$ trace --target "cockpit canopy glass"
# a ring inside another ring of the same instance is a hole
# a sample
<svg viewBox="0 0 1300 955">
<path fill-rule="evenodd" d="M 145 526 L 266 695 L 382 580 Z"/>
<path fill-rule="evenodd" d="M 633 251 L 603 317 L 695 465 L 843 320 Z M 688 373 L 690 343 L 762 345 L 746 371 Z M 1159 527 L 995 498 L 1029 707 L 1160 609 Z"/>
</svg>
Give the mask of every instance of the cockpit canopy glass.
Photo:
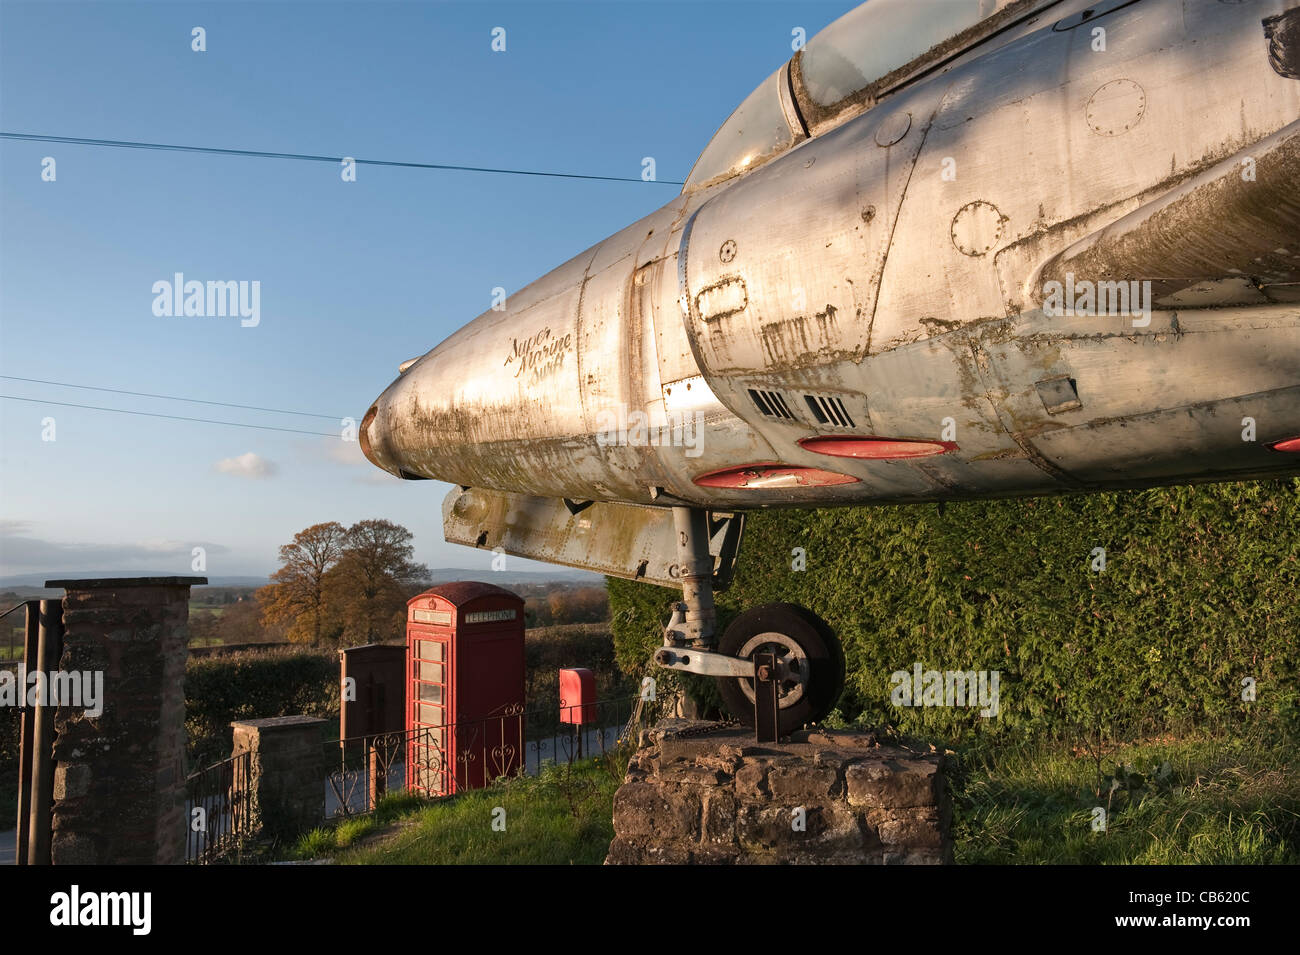
<svg viewBox="0 0 1300 955">
<path fill-rule="evenodd" d="M 826 27 L 807 43 L 800 64 L 804 87 L 810 99 L 819 106 L 829 107 L 912 61 L 933 47 L 973 26 L 996 11 L 998 4 L 993 0 L 869 0 Z"/>
<path fill-rule="evenodd" d="M 739 174 L 791 146 L 795 138 L 785 118 L 781 104 L 779 86 L 782 70 L 778 70 L 749 95 L 716 133 L 698 159 L 688 178 L 685 189 L 690 189 L 728 174 Z"/>
<path fill-rule="evenodd" d="M 799 65 L 807 107 L 830 108 L 1008 5 L 1013 0 L 867 0 L 816 34 L 803 49 Z M 684 191 L 731 176 L 740 175 L 792 146 L 803 134 L 791 129 L 781 104 L 780 83 L 786 80 L 780 69 L 753 91 L 723 124 L 701 154 L 687 180 Z"/>
</svg>

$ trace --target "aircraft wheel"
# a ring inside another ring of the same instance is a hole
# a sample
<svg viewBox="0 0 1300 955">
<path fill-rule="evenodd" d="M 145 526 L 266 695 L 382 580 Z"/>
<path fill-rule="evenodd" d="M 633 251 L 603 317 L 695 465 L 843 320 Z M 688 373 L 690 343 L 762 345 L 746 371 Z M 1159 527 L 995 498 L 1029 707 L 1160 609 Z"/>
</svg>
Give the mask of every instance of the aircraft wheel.
<svg viewBox="0 0 1300 955">
<path fill-rule="evenodd" d="M 845 662 L 841 644 L 828 625 L 809 610 L 790 603 L 771 603 L 742 612 L 728 627 L 719 642 L 717 653 L 751 660 L 756 652 L 775 652 L 799 677 L 783 682 L 779 694 L 780 732 L 783 736 L 809 723 L 820 721 L 833 709 L 843 689 L 845 678 Z M 754 680 L 750 678 L 718 678 L 718 687 L 726 708 L 745 725 L 754 725 Z"/>
</svg>

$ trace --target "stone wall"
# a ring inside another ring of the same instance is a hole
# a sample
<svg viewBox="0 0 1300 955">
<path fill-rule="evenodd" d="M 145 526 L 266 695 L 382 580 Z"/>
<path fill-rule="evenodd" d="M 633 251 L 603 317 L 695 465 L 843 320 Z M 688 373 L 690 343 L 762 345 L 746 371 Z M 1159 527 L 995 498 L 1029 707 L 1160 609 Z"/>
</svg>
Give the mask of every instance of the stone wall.
<svg viewBox="0 0 1300 955">
<path fill-rule="evenodd" d="M 670 718 L 645 733 L 614 801 L 614 836 L 606 864 L 768 863 L 935 864 L 951 862 L 950 809 L 942 755 L 880 745 L 872 734 L 830 730 L 800 731 L 783 743 L 755 744 L 752 730 L 726 729 L 695 736 L 711 724 Z"/>
</svg>

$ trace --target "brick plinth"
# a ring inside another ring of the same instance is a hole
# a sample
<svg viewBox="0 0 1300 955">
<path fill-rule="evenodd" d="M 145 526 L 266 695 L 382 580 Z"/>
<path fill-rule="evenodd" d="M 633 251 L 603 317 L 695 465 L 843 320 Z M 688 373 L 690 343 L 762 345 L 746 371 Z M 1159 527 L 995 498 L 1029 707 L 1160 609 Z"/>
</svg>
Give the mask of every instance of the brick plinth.
<svg viewBox="0 0 1300 955">
<path fill-rule="evenodd" d="M 820 730 L 796 732 L 788 742 L 756 744 L 751 730 L 719 730 L 700 737 L 680 734 L 709 725 L 672 718 L 645 732 L 614 802 L 614 836 L 606 864 L 668 863 L 935 864 L 951 862 L 950 805 L 946 791 L 943 756 L 879 745 L 873 735 L 850 731 Z"/>
<path fill-rule="evenodd" d="M 279 840 L 292 838 L 303 831 L 319 825 L 324 816 L 324 791 L 325 769 L 321 730 L 325 720 L 296 715 L 290 716 L 233 722 L 234 737 L 232 755 L 251 751 L 252 806 L 254 829 L 264 836 Z"/>
</svg>

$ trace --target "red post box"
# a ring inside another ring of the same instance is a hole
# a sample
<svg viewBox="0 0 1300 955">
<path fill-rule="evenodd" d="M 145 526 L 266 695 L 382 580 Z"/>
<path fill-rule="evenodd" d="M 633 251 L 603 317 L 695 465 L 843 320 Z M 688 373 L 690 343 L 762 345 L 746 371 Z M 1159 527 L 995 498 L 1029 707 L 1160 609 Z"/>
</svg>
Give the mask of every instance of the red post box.
<svg viewBox="0 0 1300 955">
<path fill-rule="evenodd" d="M 525 663 L 524 642 L 524 600 L 510 591 L 482 582 L 454 582 L 429 589 L 408 601 L 407 703 L 408 751 L 408 788 L 436 796 L 484 786 L 499 776 L 517 773 L 523 764 Z"/>
<path fill-rule="evenodd" d="M 581 725 L 597 722 L 596 689 L 594 673 L 587 668 L 565 668 L 559 670 L 560 722 L 568 724 Z"/>
</svg>

